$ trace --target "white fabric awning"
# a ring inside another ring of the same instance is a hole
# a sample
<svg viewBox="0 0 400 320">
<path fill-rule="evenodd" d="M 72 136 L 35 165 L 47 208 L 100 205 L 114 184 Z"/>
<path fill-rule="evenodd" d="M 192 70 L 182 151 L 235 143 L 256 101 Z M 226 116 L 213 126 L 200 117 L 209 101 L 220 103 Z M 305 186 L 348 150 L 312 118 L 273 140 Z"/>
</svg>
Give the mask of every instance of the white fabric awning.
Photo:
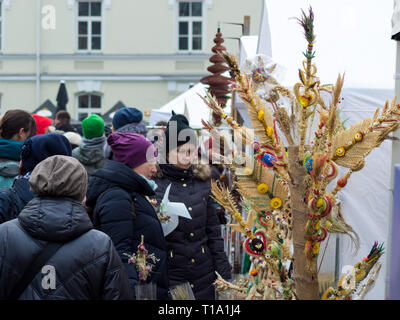
<svg viewBox="0 0 400 320">
<path fill-rule="evenodd" d="M 395 35 L 400 32 L 400 0 L 394 0 L 394 5 L 392 19 L 392 36 Z"/>
<path fill-rule="evenodd" d="M 198 127 L 202 127 L 201 119 L 207 121 L 211 119 L 211 111 L 210 109 L 199 96 L 200 95 L 204 97 L 207 91 L 207 86 L 201 83 L 198 83 L 191 88 L 158 109 L 152 110 L 149 119 L 149 123 L 151 126 L 155 125 L 158 121 L 163 120 L 168 121 L 172 115 L 172 111 L 178 114 L 185 114 L 189 121 L 190 125 L 195 128 Z M 225 109 L 228 114 L 230 111 L 230 98 Z"/>
</svg>

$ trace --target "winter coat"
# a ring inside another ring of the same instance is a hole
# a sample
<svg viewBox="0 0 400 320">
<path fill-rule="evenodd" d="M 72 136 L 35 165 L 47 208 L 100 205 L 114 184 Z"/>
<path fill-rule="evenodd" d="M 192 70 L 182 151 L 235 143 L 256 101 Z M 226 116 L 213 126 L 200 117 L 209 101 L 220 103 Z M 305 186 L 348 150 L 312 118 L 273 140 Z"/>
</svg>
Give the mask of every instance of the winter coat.
<svg viewBox="0 0 400 320">
<path fill-rule="evenodd" d="M 97 169 L 104 167 L 106 160 L 104 154 L 105 137 L 98 137 L 100 138 L 89 139 L 83 138 L 81 145 L 72 151 L 72 156 L 78 160 L 85 168 L 89 176 Z"/>
<path fill-rule="evenodd" d="M 14 181 L 12 188 L 6 188 L 0 189 L 0 224 L 5 222 L 16 218 L 30 200 L 33 200 L 34 194 L 30 192 L 30 187 L 28 179 L 23 178 L 19 178 Z"/>
<path fill-rule="evenodd" d="M 15 178 L 19 173 L 19 165 L 21 149 L 23 142 L 11 140 L 0 138 L 0 188 L 11 187 Z"/>
<path fill-rule="evenodd" d="M 58 250 L 45 264 L 55 267 L 56 273 L 56 289 L 43 289 L 42 282 L 44 274 L 38 273 L 19 298 L 21 300 L 64 299 L 128 299 L 132 298 L 126 272 L 110 238 L 103 233 L 93 229 L 93 226 L 83 206 L 70 198 L 36 197 L 30 201 L 17 218 L 0 225 L 0 299 L 6 299 L 15 285 L 32 264 L 33 259 L 37 256 L 48 241 L 55 241 L 64 243 Z"/>
<path fill-rule="evenodd" d="M 192 167 L 186 171 L 169 164 L 161 164 L 154 180 L 158 186 L 156 190 L 156 199 L 160 203 L 169 184 L 171 183 L 169 202 L 184 202 L 192 219 L 187 219 L 180 216 L 177 228 L 165 237 L 167 243 L 170 286 L 185 282 L 189 282 L 197 300 L 210 300 L 215 299 L 215 292 L 213 284 L 216 278 L 215 271 L 221 274 L 224 279 L 231 279 L 231 268 L 224 250 L 224 244 L 221 235 L 221 228 L 216 214 L 213 200 L 210 196 L 210 176 L 211 172 L 209 166 Z"/>
<path fill-rule="evenodd" d="M 86 205 L 93 208 L 93 218 L 94 226 L 110 236 L 127 270 L 133 293 L 138 282 L 138 275 L 135 265 L 127 263 L 129 258 L 125 254 L 132 254 L 137 252 L 143 234 L 144 244 L 149 253 L 154 253 L 158 260 L 147 278 L 147 282 L 153 282 L 157 284 L 157 299 L 162 300 L 168 299 L 168 293 L 167 256 L 162 228 L 154 209 L 146 197 L 154 196 L 154 192 L 144 179 L 123 163 L 109 160 L 104 168 L 96 170 L 90 178 L 87 195 Z"/>
</svg>

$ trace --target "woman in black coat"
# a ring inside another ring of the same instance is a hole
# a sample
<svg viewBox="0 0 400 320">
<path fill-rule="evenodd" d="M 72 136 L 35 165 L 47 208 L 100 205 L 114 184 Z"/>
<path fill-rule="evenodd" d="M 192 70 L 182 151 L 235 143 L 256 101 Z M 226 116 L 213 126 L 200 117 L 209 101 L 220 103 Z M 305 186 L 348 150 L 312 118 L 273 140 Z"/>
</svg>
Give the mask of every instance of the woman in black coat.
<svg viewBox="0 0 400 320">
<path fill-rule="evenodd" d="M 231 268 L 224 250 L 224 244 L 221 235 L 221 228 L 216 212 L 210 189 L 211 170 L 209 166 L 193 166 L 192 162 L 197 152 L 196 140 L 194 131 L 189 127 L 187 119 L 182 115 L 173 115 L 165 131 L 164 148 L 168 163 L 160 164 L 155 180 L 158 186 L 156 193 L 157 202 L 161 203 L 167 188 L 171 184 L 168 200 L 172 202 L 180 202 L 184 203 L 192 219 L 180 217 L 177 228 L 166 236 L 168 256 L 169 279 L 171 287 L 188 281 L 197 300 L 215 300 L 215 288 L 213 284 L 216 278 L 215 270 L 225 279 L 231 279 Z M 189 138 L 182 141 L 175 141 L 176 145 L 170 145 L 169 138 L 172 133 L 173 126 L 177 129 L 176 136 L 185 135 Z M 173 121 L 177 122 L 171 126 Z"/>
<path fill-rule="evenodd" d="M 34 260 L 49 242 L 59 242 L 63 245 L 42 265 L 51 267 L 55 272 L 51 278 L 49 272 L 39 272 L 26 287 L 21 286 L 23 293 L 16 299 L 25 300 L 75 300 L 132 299 L 128 278 L 122 263 L 109 237 L 105 234 L 94 229 L 85 209 L 81 203 L 85 195 L 87 183 L 87 176 L 86 171 L 78 161 L 71 157 L 57 155 L 48 158 L 37 165 L 33 171 L 29 183 L 33 191 L 37 196 L 30 201 L 21 212 L 17 219 L 11 220 L 0 225 L 0 299 L 9 299 L 12 291 L 21 280 L 25 273 L 30 271 Z M 43 283 L 50 285 L 45 287 Z"/>
<path fill-rule="evenodd" d="M 129 264 L 127 254 L 131 255 L 137 251 L 143 235 L 144 244 L 150 255 L 154 253 L 158 260 L 155 264 L 146 281 L 156 283 L 157 287 L 157 299 L 162 300 L 168 299 L 168 290 L 167 257 L 162 228 L 152 204 L 148 201 L 150 197 L 154 196 L 155 183 L 150 178 L 156 171 L 154 153 L 155 149 L 149 140 L 140 134 L 126 133 L 113 133 L 108 138 L 108 143 L 111 147 L 116 161 L 111 160 L 107 162 L 104 168 L 96 170 L 90 178 L 86 204 L 93 209 L 93 220 L 95 227 L 104 232 L 110 236 L 127 270 L 133 294 L 135 294 L 135 287 L 140 280 L 135 265 Z M 153 159 L 146 158 L 147 150 L 150 157 L 152 152 Z"/>
</svg>

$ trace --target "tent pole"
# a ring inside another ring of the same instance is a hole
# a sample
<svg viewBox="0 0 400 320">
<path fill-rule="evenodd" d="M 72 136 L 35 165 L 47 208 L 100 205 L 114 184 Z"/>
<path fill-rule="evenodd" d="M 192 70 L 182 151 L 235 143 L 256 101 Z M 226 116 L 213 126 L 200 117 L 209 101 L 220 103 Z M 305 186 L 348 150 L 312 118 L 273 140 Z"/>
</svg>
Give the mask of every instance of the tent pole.
<svg viewBox="0 0 400 320">
<path fill-rule="evenodd" d="M 400 164 L 400 134 L 399 130 L 393 131 L 392 150 L 391 175 L 390 183 L 390 187 L 389 216 L 387 245 L 386 264 L 385 294 L 385 298 L 387 298 L 389 294 L 390 265 L 391 238 L 392 232 L 392 224 L 391 226 L 392 218 L 393 197 L 394 175 L 394 167 L 396 164 Z M 395 94 L 399 99 L 400 95 L 400 41 L 396 41 L 397 48 L 396 51 L 396 63 L 395 86 Z M 395 248 L 396 251 L 399 248 Z"/>
<path fill-rule="evenodd" d="M 334 278 L 334 282 L 336 288 L 338 285 L 340 274 L 340 241 L 339 234 L 336 234 L 335 249 L 335 263 Z"/>
</svg>

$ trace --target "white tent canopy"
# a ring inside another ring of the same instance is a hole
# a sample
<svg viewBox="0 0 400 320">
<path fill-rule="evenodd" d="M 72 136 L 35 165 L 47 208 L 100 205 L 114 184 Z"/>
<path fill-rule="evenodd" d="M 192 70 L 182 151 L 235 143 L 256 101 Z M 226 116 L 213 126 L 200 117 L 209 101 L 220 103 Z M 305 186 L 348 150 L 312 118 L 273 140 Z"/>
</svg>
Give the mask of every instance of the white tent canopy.
<svg viewBox="0 0 400 320">
<path fill-rule="evenodd" d="M 168 121 L 171 117 L 173 111 L 178 114 L 185 114 L 188 119 L 191 126 L 195 128 L 202 127 L 201 120 L 210 120 L 211 112 L 209 108 L 198 95 L 205 96 L 208 87 L 199 82 L 191 88 L 161 107 L 160 109 L 152 110 L 150 115 L 149 122 L 151 126 L 155 125 L 158 121 L 163 120 Z M 226 108 L 228 114 L 230 111 L 230 100 L 228 100 Z"/>
<path fill-rule="evenodd" d="M 339 73 L 345 73 L 345 80 L 342 95 L 344 99 L 340 106 L 342 119 L 347 119 L 346 126 L 356 123 L 372 115 L 377 107 L 382 107 L 386 99 L 390 100 L 394 97 L 395 43 L 391 38 L 391 20 L 394 4 L 390 1 L 358 0 L 337 0 L 328 4 L 324 1 L 316 0 L 266 0 L 264 9 L 268 11 L 268 15 L 263 14 L 269 21 L 270 31 L 263 29 L 259 34 L 266 38 L 242 37 L 241 62 L 247 56 L 258 53 L 267 54 L 272 53 L 272 59 L 286 69 L 283 84 L 291 88 L 298 80 L 298 71 L 304 59 L 303 53 L 307 44 L 301 27 L 293 17 L 300 17 L 302 8 L 306 13 L 311 4 L 315 17 L 314 23 L 316 36 L 314 47 L 316 54 L 314 61 L 318 68 L 317 74 L 320 78 L 321 84 L 334 83 Z M 360 236 L 361 248 L 356 255 L 351 256 L 346 236 L 340 239 L 340 270 L 344 272 L 369 253 L 370 248 L 375 240 L 388 244 L 390 240 L 388 236 L 390 217 L 390 174 L 392 146 L 391 142 L 386 141 L 367 157 L 365 168 L 360 172 L 354 173 L 345 189 L 338 194 L 346 220 Z M 387 261 L 389 251 L 381 260 L 383 265 L 374 289 L 367 295 L 365 299 L 386 299 Z M 249 121 L 243 109 L 244 105 L 239 102 L 236 106 L 245 120 Z M 269 42 L 273 47 L 264 52 Z M 261 22 L 263 28 L 269 24 Z M 333 261 L 335 257 L 324 257 Z M 259 52 L 255 51 L 258 43 Z M 342 175 L 347 171 L 341 170 Z"/>
</svg>

